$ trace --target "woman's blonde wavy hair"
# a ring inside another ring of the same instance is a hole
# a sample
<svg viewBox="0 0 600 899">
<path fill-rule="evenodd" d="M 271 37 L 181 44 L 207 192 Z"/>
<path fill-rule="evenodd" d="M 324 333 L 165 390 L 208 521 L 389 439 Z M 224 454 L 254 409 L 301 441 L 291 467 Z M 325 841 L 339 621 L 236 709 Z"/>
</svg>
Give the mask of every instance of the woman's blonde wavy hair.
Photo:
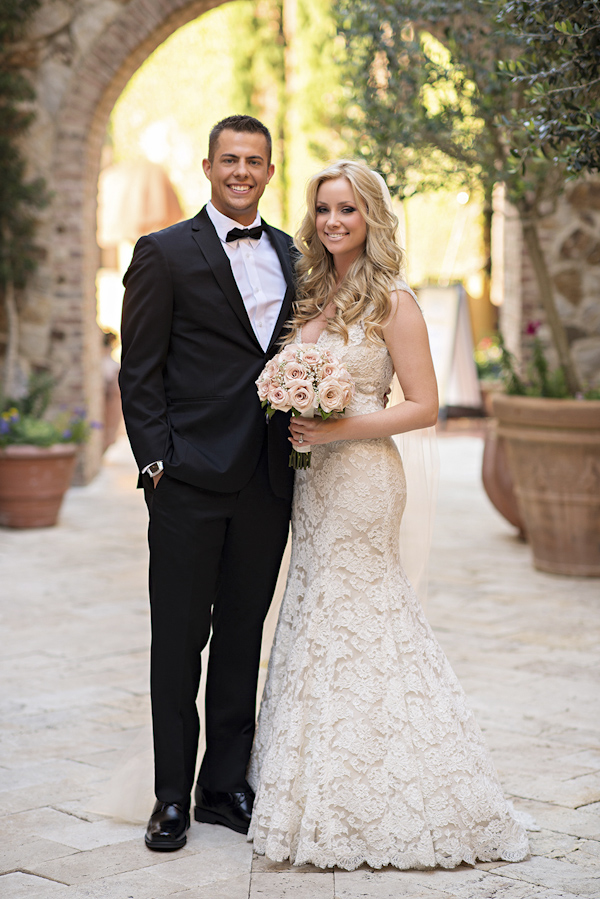
<svg viewBox="0 0 600 899">
<path fill-rule="evenodd" d="M 307 187 L 307 210 L 303 221 L 295 236 L 295 244 L 301 255 L 296 264 L 297 282 L 296 299 L 285 342 L 289 343 L 296 339 L 303 324 L 316 317 L 332 300 L 336 308 L 335 315 L 327 325 L 327 329 L 341 334 L 347 343 L 349 326 L 358 321 L 363 321 L 366 338 L 377 344 L 383 344 L 377 330 L 392 312 L 390 295 L 401 276 L 405 256 L 396 241 L 398 220 L 386 201 L 380 176 L 368 168 L 364 163 L 350 160 L 339 160 L 311 178 Z M 332 256 L 319 239 L 316 227 L 316 207 L 317 193 L 322 183 L 344 177 L 350 182 L 357 207 L 366 221 L 366 247 L 353 263 L 343 280 L 338 284 Z"/>
</svg>

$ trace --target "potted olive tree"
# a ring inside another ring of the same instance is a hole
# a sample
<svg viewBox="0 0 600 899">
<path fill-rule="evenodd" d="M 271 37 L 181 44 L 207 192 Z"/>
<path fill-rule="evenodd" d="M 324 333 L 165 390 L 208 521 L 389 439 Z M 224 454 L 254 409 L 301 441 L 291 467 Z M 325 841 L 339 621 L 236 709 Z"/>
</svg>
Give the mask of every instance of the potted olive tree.
<svg viewBox="0 0 600 899">
<path fill-rule="evenodd" d="M 537 335 L 538 322 L 530 322 L 526 331 L 532 339 L 531 363 L 526 371 L 518 371 L 513 358 L 505 349 L 506 394 L 495 397 L 494 410 L 498 423 L 498 433 L 506 442 L 519 505 L 527 524 L 535 566 L 558 574 L 600 576 L 600 391 L 580 384 L 570 358 L 564 334 L 552 331 L 561 366 L 550 372 L 543 347 Z M 514 136 L 514 178 L 531 168 L 532 160 L 540 159 L 571 175 L 600 171 L 600 86 L 597 75 L 600 62 L 600 49 L 594 25 L 600 14 L 599 0 L 508 0 L 500 5 L 499 22 L 514 31 L 522 47 L 518 59 L 502 60 L 499 67 L 525 99 L 510 110 L 509 126 Z M 554 305 L 552 287 L 540 246 L 527 244 L 536 270 L 544 308 Z"/>
<path fill-rule="evenodd" d="M 599 0 L 464 0 L 459 5 L 451 0 L 339 0 L 339 28 L 346 41 L 349 95 L 354 99 L 345 127 L 355 150 L 386 176 L 390 190 L 400 196 L 445 186 L 478 186 L 485 198 L 487 235 L 493 187 L 501 181 L 518 214 L 537 283 L 539 299 L 559 363 L 560 395 L 548 393 L 553 379 L 547 371 L 542 384 L 521 377 L 521 394 L 494 397 L 499 436 L 505 441 L 520 512 L 537 567 L 565 574 L 600 575 L 600 401 L 581 384 L 555 300 L 553 285 L 539 232 L 539 221 L 554 206 L 570 174 L 598 171 L 600 162 L 600 83 L 597 78 L 599 47 L 596 37 Z"/>
</svg>

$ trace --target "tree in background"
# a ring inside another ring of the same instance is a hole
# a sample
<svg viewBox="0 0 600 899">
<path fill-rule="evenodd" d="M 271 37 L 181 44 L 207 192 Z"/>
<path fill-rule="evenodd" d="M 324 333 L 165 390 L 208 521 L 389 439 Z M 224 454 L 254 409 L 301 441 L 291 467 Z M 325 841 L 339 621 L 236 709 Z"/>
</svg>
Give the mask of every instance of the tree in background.
<svg viewBox="0 0 600 899">
<path fill-rule="evenodd" d="M 39 0 L 3 0 L 0 21 L 0 286 L 6 318 L 7 341 L 4 368 L 4 381 L 1 393 L 7 398 L 16 398 L 27 389 L 26 378 L 19 379 L 19 319 L 17 294 L 37 264 L 34 236 L 36 221 L 35 211 L 48 203 L 43 179 L 27 180 L 25 161 L 19 147 L 19 141 L 31 123 L 33 115 L 27 105 L 34 99 L 33 87 L 21 72 L 22 61 L 18 41 L 22 36 L 31 17 L 40 5 Z"/>
<path fill-rule="evenodd" d="M 513 29 L 519 36 L 521 52 L 517 59 L 502 62 L 501 66 L 517 89 L 522 89 L 527 106 L 520 111 L 515 123 L 527 129 L 529 141 L 520 151 L 520 157 L 524 162 L 534 153 L 542 154 L 564 164 L 570 174 L 600 170 L 600 0 L 508 0 L 499 6 L 498 23 Z"/>
<path fill-rule="evenodd" d="M 291 208 L 292 181 L 297 182 L 299 167 L 307 152 L 318 159 L 328 159 L 336 153 L 332 145 L 332 131 L 341 94 L 339 74 L 335 57 L 336 26 L 330 0 L 260 0 L 255 4 L 240 5 L 230 46 L 234 63 L 234 104 L 237 111 L 255 116 L 273 124 L 274 158 L 276 165 L 275 184 L 279 192 L 282 227 L 289 229 L 297 217 L 297 210 Z"/>
<path fill-rule="evenodd" d="M 400 197 L 453 184 L 469 187 L 479 182 L 489 202 L 495 183 L 504 182 L 508 200 L 516 206 L 522 223 L 524 239 L 535 270 L 539 295 L 570 393 L 575 394 L 581 390 L 565 331 L 557 310 L 548 265 L 541 248 L 537 223 L 556 201 L 562 189 L 566 173 L 565 162 L 539 154 L 528 155 L 526 166 L 520 160 L 531 143 L 531 132 L 519 124 L 528 110 L 527 87 L 506 76 L 506 69 L 525 52 L 528 38 L 501 15 L 507 4 L 499 0 L 339 0 L 338 27 L 346 42 L 346 89 L 353 102 L 345 133 L 352 147 L 385 176 L 391 191 Z"/>
<path fill-rule="evenodd" d="M 234 94 L 236 111 L 260 118 L 268 117 L 273 124 L 274 160 L 276 167 L 275 185 L 278 189 L 281 218 L 285 228 L 289 219 L 289 188 L 287 138 L 287 110 L 289 87 L 288 61 L 290 36 L 283 0 L 260 0 L 255 4 L 244 4 L 239 10 L 231 48 L 234 73 Z"/>
</svg>

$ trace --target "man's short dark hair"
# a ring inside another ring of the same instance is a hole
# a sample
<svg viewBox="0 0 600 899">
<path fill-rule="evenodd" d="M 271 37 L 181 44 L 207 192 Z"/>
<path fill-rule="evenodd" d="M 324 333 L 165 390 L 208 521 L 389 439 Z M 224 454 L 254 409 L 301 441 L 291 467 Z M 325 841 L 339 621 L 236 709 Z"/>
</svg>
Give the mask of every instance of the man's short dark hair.
<svg viewBox="0 0 600 899">
<path fill-rule="evenodd" d="M 272 150 L 272 140 L 271 135 L 267 127 L 257 119 L 248 115 L 232 115 L 220 121 L 214 125 L 209 134 L 209 142 L 208 157 L 211 162 L 213 161 L 217 142 L 223 130 L 231 130 L 240 133 L 255 133 L 262 134 L 266 139 L 268 151 L 268 163 L 270 163 Z"/>
</svg>

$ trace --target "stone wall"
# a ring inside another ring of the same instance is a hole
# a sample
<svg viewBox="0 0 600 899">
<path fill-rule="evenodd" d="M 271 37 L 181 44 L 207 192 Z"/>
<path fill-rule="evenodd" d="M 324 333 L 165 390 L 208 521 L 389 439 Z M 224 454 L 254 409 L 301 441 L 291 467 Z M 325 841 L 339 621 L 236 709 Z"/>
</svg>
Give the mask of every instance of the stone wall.
<svg viewBox="0 0 600 899">
<path fill-rule="evenodd" d="M 595 386 L 600 386 L 600 180 L 589 179 L 570 186 L 559 201 L 556 211 L 547 221 L 544 236 L 545 249 L 551 262 L 551 268 L 559 311 L 566 327 L 575 362 L 583 381 Z"/>
<path fill-rule="evenodd" d="M 566 328 L 576 367 L 584 385 L 600 387 L 600 178 L 589 178 L 569 184 L 553 209 L 540 221 L 540 239 L 553 281 L 557 306 Z M 547 350 L 546 355 L 551 366 L 556 366 L 558 361 L 540 302 L 537 281 L 523 242 L 517 211 L 507 207 L 500 190 L 495 199 L 492 259 L 494 300 L 500 303 L 500 326 L 509 347 L 519 359 L 527 359 L 532 340 L 524 333 L 529 322 L 542 322 L 538 333 Z"/>
</svg>

